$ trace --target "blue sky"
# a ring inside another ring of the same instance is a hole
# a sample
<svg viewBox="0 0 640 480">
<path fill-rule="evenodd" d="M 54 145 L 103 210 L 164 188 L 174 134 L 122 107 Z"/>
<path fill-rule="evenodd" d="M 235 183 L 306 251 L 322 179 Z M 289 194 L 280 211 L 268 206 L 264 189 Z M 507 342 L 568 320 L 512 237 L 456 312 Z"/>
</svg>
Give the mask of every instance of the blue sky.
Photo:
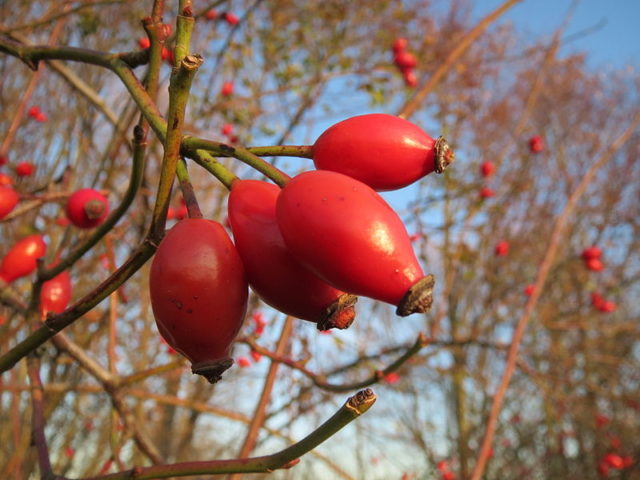
<svg viewBox="0 0 640 480">
<path fill-rule="evenodd" d="M 621 67 L 628 64 L 638 67 L 640 55 L 640 0 L 582 0 L 575 2 L 571 0 L 525 0 L 509 10 L 498 22 L 512 21 L 523 34 L 530 33 L 534 36 L 543 35 L 551 35 L 562 22 L 572 5 L 576 5 L 563 38 L 567 39 L 581 32 L 583 33 L 564 45 L 562 52 L 567 53 L 583 51 L 588 54 L 589 64 L 595 67 Z M 478 18 L 485 16 L 505 0 L 483 0 L 477 1 L 475 9 Z"/>
</svg>

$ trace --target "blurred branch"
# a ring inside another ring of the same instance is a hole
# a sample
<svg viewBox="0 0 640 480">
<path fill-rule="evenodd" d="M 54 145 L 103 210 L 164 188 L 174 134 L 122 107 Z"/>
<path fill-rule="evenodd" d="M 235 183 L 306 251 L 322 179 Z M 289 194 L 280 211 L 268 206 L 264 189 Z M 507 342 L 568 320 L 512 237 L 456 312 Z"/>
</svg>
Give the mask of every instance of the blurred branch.
<svg viewBox="0 0 640 480">
<path fill-rule="evenodd" d="M 615 155 L 636 132 L 640 125 L 640 114 L 636 114 L 628 126 L 608 147 L 597 161 L 586 171 L 579 184 L 568 199 L 564 208 L 555 221 L 545 254 L 537 273 L 533 294 L 529 297 L 523 313 L 516 325 L 507 355 L 506 363 L 501 380 L 494 395 L 481 446 L 472 475 L 470 480 L 480 480 L 490 456 L 491 448 L 498 418 L 507 389 L 514 372 L 520 346 L 523 336 L 545 284 L 549 272 L 555 260 L 567 223 L 575 208 L 585 191 L 600 169 L 615 157 Z"/>
<path fill-rule="evenodd" d="M 40 376 L 40 360 L 31 354 L 28 359 L 28 373 L 31 385 L 32 409 L 32 430 L 33 440 L 36 447 L 41 478 L 44 479 L 54 478 L 49 455 L 49 451 L 45 435 L 44 400 L 44 394 L 42 382 Z"/>
<path fill-rule="evenodd" d="M 136 467 L 130 470 L 103 476 L 91 477 L 83 480 L 128 480 L 132 478 L 139 480 L 145 480 L 176 476 L 182 476 L 231 473 L 252 473 L 271 472 L 277 469 L 290 468 L 298 463 L 300 457 L 319 445 L 364 413 L 376 402 L 376 396 L 370 389 L 366 389 L 349 398 L 343 406 L 329 419 L 305 438 L 279 452 L 270 455 L 250 458 L 179 463 L 168 465 L 145 467 Z"/>
<path fill-rule="evenodd" d="M 464 36 L 443 62 L 429 78 L 427 82 L 419 88 L 415 95 L 406 102 L 398 112 L 398 116 L 408 119 L 420 108 L 425 100 L 433 91 L 448 72 L 473 43 L 489 26 L 514 5 L 523 0 L 507 0 L 499 7 L 480 21 L 477 25 Z"/>
</svg>

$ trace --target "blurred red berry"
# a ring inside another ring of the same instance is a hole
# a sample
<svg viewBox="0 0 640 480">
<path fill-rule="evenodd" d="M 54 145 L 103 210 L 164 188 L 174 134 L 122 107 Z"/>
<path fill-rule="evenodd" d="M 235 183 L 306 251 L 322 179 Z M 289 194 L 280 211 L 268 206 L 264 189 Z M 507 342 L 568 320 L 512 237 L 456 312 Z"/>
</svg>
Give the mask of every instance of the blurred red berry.
<svg viewBox="0 0 640 480">
<path fill-rule="evenodd" d="M 601 428 L 610 423 L 610 419 L 605 415 L 600 413 L 597 413 L 595 418 L 596 426 L 597 428 Z"/>
<path fill-rule="evenodd" d="M 207 20 L 214 20 L 217 18 L 218 14 L 218 13 L 215 9 L 211 9 L 206 12 L 205 13 L 204 15 Z"/>
<path fill-rule="evenodd" d="M 447 471 L 442 473 L 442 480 L 455 480 L 455 473 L 451 471 Z"/>
<path fill-rule="evenodd" d="M 27 113 L 31 118 L 35 119 L 41 112 L 40 108 L 37 106 L 33 106 L 28 109 Z"/>
<path fill-rule="evenodd" d="M 480 197 L 484 199 L 493 197 L 494 195 L 495 197 L 495 192 L 490 188 L 486 187 L 482 187 L 480 191 Z"/>
<path fill-rule="evenodd" d="M 406 86 L 411 87 L 416 87 L 418 84 L 418 80 L 416 75 L 413 69 L 411 68 L 406 68 L 408 69 L 403 69 L 402 74 L 403 72 L 403 78 Z"/>
<path fill-rule="evenodd" d="M 612 301 L 604 301 L 604 302 L 599 309 L 603 312 L 608 313 L 609 313 L 613 312 L 617 310 L 617 305 Z"/>
<path fill-rule="evenodd" d="M 510 245 L 507 241 L 500 241 L 495 247 L 495 255 L 498 256 L 505 256 L 508 254 Z"/>
<path fill-rule="evenodd" d="M 261 354 L 257 352 L 252 350 L 251 352 L 251 356 L 254 362 L 256 363 L 260 361 L 262 357 L 262 355 Z"/>
<path fill-rule="evenodd" d="M 147 37 L 142 37 L 138 39 L 138 44 L 141 49 L 146 49 L 150 47 L 150 39 Z"/>
<path fill-rule="evenodd" d="M 408 42 L 406 38 L 401 37 L 397 37 L 394 41 L 392 45 L 392 49 L 395 54 L 399 53 L 405 50 L 408 44 Z"/>
<path fill-rule="evenodd" d="M 13 180 L 8 175 L 1 173 L 0 174 L 0 186 L 9 186 L 13 184 Z"/>
<path fill-rule="evenodd" d="M 592 259 L 599 259 L 602 255 L 602 250 L 596 246 L 591 246 L 587 248 L 586 248 L 582 251 L 581 256 L 585 261 Z"/>
<path fill-rule="evenodd" d="M 249 359 L 245 357 L 239 357 L 237 360 L 238 366 L 242 368 L 250 367 L 251 363 Z"/>
<path fill-rule="evenodd" d="M 535 154 L 543 151 L 545 147 L 543 138 L 541 136 L 537 135 L 532 137 L 529 140 L 529 146 L 530 152 Z"/>
<path fill-rule="evenodd" d="M 389 384 L 393 384 L 397 383 L 400 379 L 400 375 L 396 372 L 391 372 L 384 376 L 384 381 Z"/>
<path fill-rule="evenodd" d="M 623 458 L 619 455 L 615 453 L 608 453 L 603 456 L 602 461 L 604 463 L 608 466 L 614 469 L 624 469 L 624 462 Z"/>
<path fill-rule="evenodd" d="M 598 272 L 604 270 L 605 267 L 602 261 L 598 258 L 589 258 L 585 263 L 586 268 L 589 270 Z"/>
<path fill-rule="evenodd" d="M 225 20 L 228 24 L 233 26 L 234 25 L 238 24 L 240 20 L 239 19 L 235 14 L 228 12 L 224 12 L 222 15 L 223 20 Z"/>
<path fill-rule="evenodd" d="M 409 52 L 403 51 L 394 54 L 394 62 L 397 67 L 401 69 L 408 69 L 416 67 L 417 63 L 417 60 L 415 56 Z"/>
<path fill-rule="evenodd" d="M 221 133 L 226 136 L 228 136 L 232 134 L 233 130 L 233 125 L 229 123 L 225 123 L 227 124 L 224 124 L 221 130 Z"/>
<path fill-rule="evenodd" d="M 8 161 L 8 159 L 6 155 L 0 155 L 0 166 L 1 166 L 5 165 Z"/>
<path fill-rule="evenodd" d="M 221 92 L 220 92 L 222 96 L 228 96 L 232 95 L 234 90 L 234 86 L 232 82 L 224 82 L 221 89 Z"/>
<path fill-rule="evenodd" d="M 484 177 L 490 177 L 494 173 L 496 168 L 494 164 L 490 161 L 486 161 L 481 164 L 481 175 Z"/>
<path fill-rule="evenodd" d="M 527 296 L 532 296 L 535 290 L 535 285 L 531 284 L 530 284 L 526 286 L 524 290 L 524 294 Z"/>
<path fill-rule="evenodd" d="M 35 167 L 32 163 L 28 162 L 21 162 L 16 165 L 15 170 L 16 174 L 20 177 L 24 177 L 33 175 L 35 171 Z"/>
</svg>

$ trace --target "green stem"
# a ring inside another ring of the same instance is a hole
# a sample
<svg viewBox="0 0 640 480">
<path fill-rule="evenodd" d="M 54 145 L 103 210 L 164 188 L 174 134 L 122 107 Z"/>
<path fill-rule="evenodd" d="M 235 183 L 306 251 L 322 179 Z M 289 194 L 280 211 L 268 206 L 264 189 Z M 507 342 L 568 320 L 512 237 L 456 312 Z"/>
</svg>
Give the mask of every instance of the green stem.
<svg viewBox="0 0 640 480">
<path fill-rule="evenodd" d="M 196 72 L 204 60 L 198 55 L 189 55 L 182 60 L 179 68 L 173 70 L 169 87 L 169 110 L 166 136 L 164 144 L 164 153 L 158 189 L 157 188 L 156 202 L 150 227 L 149 238 L 159 241 L 164 234 L 165 223 L 170 200 L 170 196 L 180 152 L 186 105 L 188 100 L 191 84 Z"/>
<path fill-rule="evenodd" d="M 88 478 L 83 480 L 129 480 L 133 478 L 141 480 L 196 475 L 234 473 L 252 473 L 271 472 L 276 469 L 289 468 L 295 465 L 300 457 L 316 447 L 367 411 L 376 402 L 376 396 L 370 389 L 366 389 L 349 398 L 345 404 L 328 420 L 305 438 L 285 449 L 270 455 L 250 458 L 178 463 L 170 465 L 162 465 L 146 467 L 137 467 L 133 469 L 112 474 Z"/>
<path fill-rule="evenodd" d="M 230 191 L 232 183 L 239 179 L 236 175 L 224 166 L 218 162 L 219 161 L 206 150 L 198 149 L 189 156 L 191 157 L 194 161 L 213 175 Z"/>
<path fill-rule="evenodd" d="M 256 155 L 261 156 L 282 156 L 306 158 L 312 158 L 313 154 L 313 147 L 308 145 L 297 146 L 279 145 L 277 146 L 266 146 L 248 147 L 247 150 Z"/>
<path fill-rule="evenodd" d="M 282 187 L 290 180 L 290 177 L 283 172 L 251 152 L 247 149 L 237 146 L 228 145 L 223 143 L 211 141 L 194 137 L 185 137 L 183 141 L 183 146 L 190 155 L 196 150 L 200 149 L 210 151 L 216 155 L 233 157 L 249 165 L 269 178 Z"/>
</svg>

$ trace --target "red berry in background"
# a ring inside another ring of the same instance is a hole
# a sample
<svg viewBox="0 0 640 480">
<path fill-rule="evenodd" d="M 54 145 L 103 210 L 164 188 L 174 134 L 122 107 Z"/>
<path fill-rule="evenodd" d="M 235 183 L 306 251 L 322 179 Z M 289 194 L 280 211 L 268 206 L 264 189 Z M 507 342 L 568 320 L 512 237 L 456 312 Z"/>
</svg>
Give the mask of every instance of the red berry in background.
<svg viewBox="0 0 640 480">
<path fill-rule="evenodd" d="M 150 47 L 150 39 L 147 37 L 140 37 L 138 40 L 138 44 L 141 49 L 146 49 Z"/>
<path fill-rule="evenodd" d="M 415 255 L 408 234 L 402 221 L 393 209 L 373 189 L 359 181 L 339 173 L 321 170 L 305 172 L 291 179 L 282 189 L 277 201 L 276 211 L 278 224 L 286 245 L 297 259 L 325 281 L 338 289 L 357 295 L 361 295 L 386 302 L 397 306 L 396 314 L 403 316 L 428 311 L 432 301 L 433 275 L 425 276 Z"/>
<path fill-rule="evenodd" d="M 617 310 L 617 306 L 615 302 L 606 300 L 608 301 L 603 302 L 599 308 L 599 310 L 605 313 L 611 313 Z"/>
<path fill-rule="evenodd" d="M 338 172 L 354 178 L 379 191 L 399 189 L 414 182 L 433 171 L 441 173 L 453 159 L 454 155 L 442 137 L 435 140 L 414 124 L 397 116 L 385 114 L 367 114 L 349 118 L 333 125 L 323 132 L 313 145 L 313 160 L 317 169 Z"/>
<path fill-rule="evenodd" d="M 35 119 L 41 112 L 40 108 L 37 106 L 33 106 L 28 109 L 27 113 L 31 118 Z"/>
<path fill-rule="evenodd" d="M 254 362 L 256 363 L 260 361 L 262 357 L 263 356 L 259 353 L 253 350 L 251 352 L 251 356 Z"/>
<path fill-rule="evenodd" d="M 585 265 L 589 270 L 598 272 L 604 270 L 604 265 L 602 261 L 598 258 L 591 258 L 587 260 L 586 259 Z"/>
<path fill-rule="evenodd" d="M 408 44 L 407 38 L 399 37 L 394 40 L 394 41 L 392 45 L 392 49 L 395 54 L 399 53 L 405 50 Z"/>
<path fill-rule="evenodd" d="M 169 65 L 173 65 L 174 63 L 174 54 L 172 49 L 163 46 L 161 52 L 161 56 L 162 60 L 166 61 Z"/>
<path fill-rule="evenodd" d="M 455 480 L 455 473 L 451 471 L 447 471 L 442 473 L 442 480 Z"/>
<path fill-rule="evenodd" d="M 488 177 L 492 176 L 495 172 L 496 167 L 493 163 L 489 161 L 486 161 L 481 164 L 481 175 L 484 177 Z"/>
<path fill-rule="evenodd" d="M 531 153 L 539 153 L 543 151 L 545 147 L 544 142 L 544 141 L 541 136 L 537 135 L 532 137 L 529 140 L 529 148 Z"/>
<path fill-rule="evenodd" d="M 103 223 L 107 216 L 109 211 L 109 206 L 108 199 L 98 191 L 88 188 L 75 191 L 68 199 L 66 206 L 66 215 L 70 222 L 77 227 L 86 229 L 95 227 Z"/>
<path fill-rule="evenodd" d="M 609 473 L 609 467 L 605 462 L 601 460 L 598 465 L 597 470 L 599 475 L 603 477 L 607 477 Z"/>
<path fill-rule="evenodd" d="M 175 210 L 175 218 L 178 220 L 182 220 L 188 217 L 188 209 L 185 202 L 183 198 L 181 198 L 180 201 L 180 206 L 179 208 Z"/>
<path fill-rule="evenodd" d="M 228 215 L 237 249 L 242 259 L 250 286 L 267 304 L 288 315 L 317 323 L 318 329 L 323 330 L 334 327 L 339 328 L 347 328 L 353 321 L 355 314 L 354 305 L 356 298 L 341 291 L 326 283 L 300 263 L 291 253 L 285 243 L 276 219 L 276 202 L 281 189 L 276 185 L 256 180 L 240 180 L 233 183 L 228 202 Z"/>
<path fill-rule="evenodd" d="M 5 155 L 0 155 L 0 166 L 7 164 L 8 160 L 7 156 Z"/>
<path fill-rule="evenodd" d="M 233 130 L 233 125 L 228 123 L 226 124 L 224 124 L 221 130 L 221 133 L 226 136 L 228 136 L 232 134 Z"/>
<path fill-rule="evenodd" d="M 221 90 L 220 94 L 223 96 L 228 96 L 232 95 L 234 90 L 234 86 L 232 82 L 224 82 L 221 88 Z"/>
<path fill-rule="evenodd" d="M 416 75 L 413 69 L 404 69 L 402 73 L 403 73 L 403 78 L 406 86 L 410 87 L 414 87 L 418 85 L 418 80 Z"/>
<path fill-rule="evenodd" d="M 251 363 L 249 359 L 245 357 L 239 357 L 237 360 L 238 366 L 242 368 L 250 367 Z"/>
<path fill-rule="evenodd" d="M 602 462 L 611 468 L 616 469 L 624 469 L 624 462 L 623 458 L 619 455 L 615 453 L 607 453 L 602 457 Z"/>
<path fill-rule="evenodd" d="M 623 464 L 623 468 L 628 468 L 632 466 L 635 463 L 633 457 L 630 455 L 624 455 L 623 457 L 622 455 Z"/>
<path fill-rule="evenodd" d="M 4 257 L 0 265 L 0 276 L 5 282 L 9 283 L 18 278 L 31 274 L 37 268 L 36 260 L 44 256 L 46 251 L 46 245 L 41 235 L 35 234 L 23 238 L 14 245 Z"/>
<path fill-rule="evenodd" d="M 405 69 L 414 68 L 417 66 L 417 59 L 412 53 L 404 51 L 400 51 L 394 55 L 394 62 L 397 67 L 401 69 Z"/>
<path fill-rule="evenodd" d="M 33 175 L 35 171 L 35 166 L 30 162 L 21 162 L 16 165 L 15 170 L 16 174 L 20 177 L 24 177 Z"/>
<path fill-rule="evenodd" d="M 393 384 L 397 383 L 400 379 L 400 375 L 396 372 L 392 372 L 384 376 L 383 380 L 387 383 L 389 384 Z"/>
<path fill-rule="evenodd" d="M 0 186 L 9 186 L 13 184 L 13 180 L 8 175 L 1 173 L 0 174 Z"/>
<path fill-rule="evenodd" d="M 211 10 L 206 11 L 204 15 L 207 20 L 215 20 L 217 17 L 218 16 L 218 12 L 214 9 L 209 9 Z"/>
<path fill-rule="evenodd" d="M 239 23 L 239 19 L 235 14 L 228 12 L 223 12 L 221 16 L 223 20 L 224 20 L 230 25 L 235 25 Z"/>
<path fill-rule="evenodd" d="M 42 123 L 46 122 L 48 119 L 47 115 L 42 112 L 40 112 L 35 118 L 36 121 Z"/>
<path fill-rule="evenodd" d="M 500 241 L 495 247 L 495 255 L 498 256 L 505 256 L 508 254 L 510 245 L 507 241 Z"/>
<path fill-rule="evenodd" d="M 535 290 L 535 285 L 531 284 L 529 285 L 527 285 L 524 290 L 524 294 L 527 296 L 532 296 Z"/>
<path fill-rule="evenodd" d="M 495 197 L 495 193 L 491 188 L 487 187 L 482 187 L 479 193 L 480 197 L 484 199 L 493 197 L 494 195 Z"/>
<path fill-rule="evenodd" d="M 43 283 L 40 294 L 40 303 L 39 307 L 42 318 L 46 318 L 48 313 L 60 313 L 64 311 L 68 305 L 71 298 L 71 282 L 69 272 L 65 270 L 55 277 Z"/>
<path fill-rule="evenodd" d="M 596 246 L 591 246 L 587 248 L 586 248 L 582 251 L 581 256 L 585 261 L 592 259 L 597 259 L 601 258 L 602 254 L 602 250 Z"/>
<path fill-rule="evenodd" d="M 8 215 L 15 207 L 19 200 L 19 195 L 13 188 L 5 186 L 0 186 L 0 219 L 2 219 Z"/>
<path fill-rule="evenodd" d="M 592 292 L 591 295 L 591 304 L 594 308 L 599 309 L 601 309 L 605 301 L 603 297 L 598 293 L 596 292 Z M 598 419 L 598 417 L 596 417 L 596 422 Z"/>
<path fill-rule="evenodd" d="M 246 277 L 240 256 L 222 225 L 210 220 L 189 218 L 179 222 L 168 231 L 161 243 L 153 259 L 150 271 L 150 291 L 152 308 L 158 329 L 168 344 L 192 362 L 192 371 L 205 377 L 211 383 L 218 381 L 221 375 L 233 362 L 229 355 L 230 348 L 242 325 L 247 307 L 248 287 Z"/>
</svg>

